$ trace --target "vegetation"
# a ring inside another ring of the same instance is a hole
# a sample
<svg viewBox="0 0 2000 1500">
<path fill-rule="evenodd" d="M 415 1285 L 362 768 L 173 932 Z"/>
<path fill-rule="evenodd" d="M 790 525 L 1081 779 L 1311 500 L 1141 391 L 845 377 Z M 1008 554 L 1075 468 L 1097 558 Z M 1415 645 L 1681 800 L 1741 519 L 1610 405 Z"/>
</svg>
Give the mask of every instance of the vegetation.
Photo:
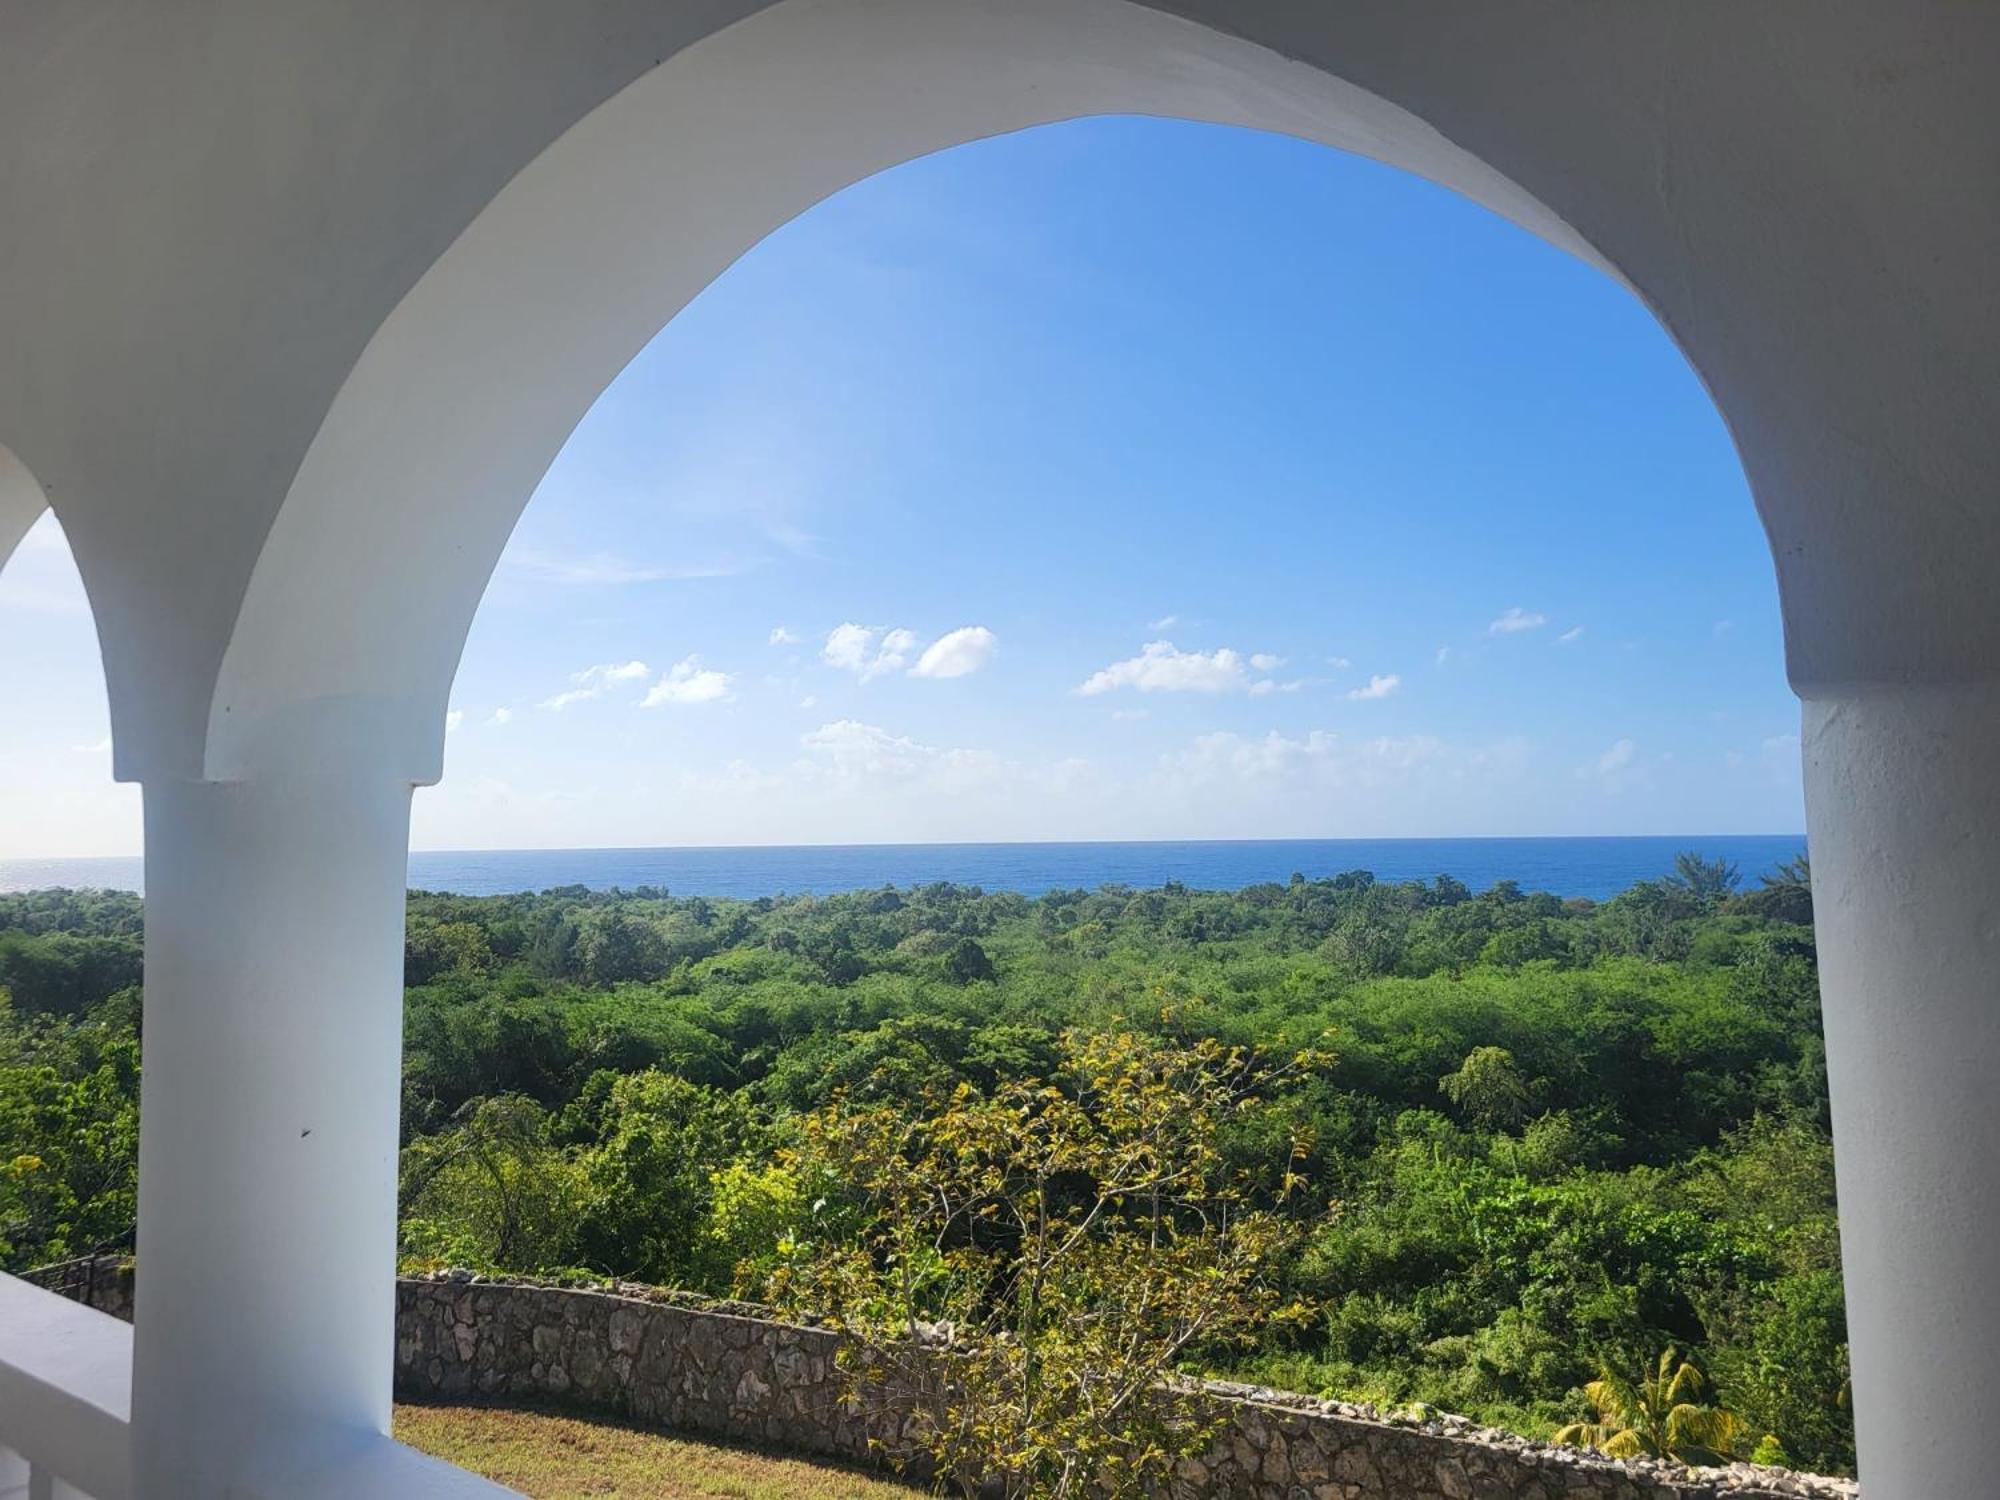
<svg viewBox="0 0 2000 1500">
<path fill-rule="evenodd" d="M 1584 1389 L 1597 1420 L 1569 1425 L 1556 1433 L 1557 1442 L 1592 1448 L 1616 1458 L 1669 1458 L 1697 1466 L 1724 1462 L 1739 1451 L 1746 1428 L 1734 1413 L 1701 1402 L 1708 1385 L 1698 1368 L 1670 1347 L 1661 1354 L 1653 1375 L 1630 1378 L 1608 1367 Z"/>
<path fill-rule="evenodd" d="M 1289 1180 L 1265 1209 L 1254 1170 L 1229 1163 L 1225 1128 L 1250 1116 L 1286 1071 L 1210 1039 L 1185 1047 L 1125 1032 L 1106 1037 L 1062 1036 L 1054 1075 L 929 1092 L 914 1112 L 897 1103 L 836 1101 L 806 1117 L 788 1166 L 847 1205 L 846 1220 L 823 1223 L 816 1243 L 791 1239 L 765 1290 L 781 1308 L 828 1317 L 862 1335 L 843 1354 L 855 1395 L 905 1412 L 910 1450 L 896 1452 L 971 1496 L 1141 1496 L 1159 1489 L 1177 1460 L 1206 1448 L 1222 1423 L 1171 1378 L 1189 1351 L 1249 1347 L 1280 1312 L 1282 1267 L 1311 1222 L 1283 1211 Z M 1308 1068 L 1314 1055 L 1301 1052 L 1290 1066 Z"/>
<path fill-rule="evenodd" d="M 1788 868 L 1748 890 L 1734 870 L 1693 861 L 1602 904 L 1441 880 L 1390 886 L 1361 873 L 1220 892 L 1113 887 L 1028 898 L 951 886 L 739 901 L 567 889 L 489 899 L 413 893 L 406 956 L 404 1252 L 411 1261 L 627 1277 L 720 1292 L 824 1297 L 831 1312 L 1031 1336 L 991 1375 L 1017 1465 L 1050 1442 L 1043 1394 L 1081 1368 L 1055 1307 L 1090 1303 L 1113 1278 L 1080 1268 L 1133 1246 L 1139 1197 L 1113 1190 L 1078 1255 L 1035 1282 L 1037 1224 L 1054 1243 L 1123 1178 L 1097 1172 L 1117 1139 L 1082 1057 L 1125 1058 L 1140 1098 L 1185 1068 L 1249 1069 L 1253 1105 L 1173 1118 L 1199 1170 L 1163 1195 L 1165 1285 L 1195 1265 L 1238 1268 L 1241 1297 L 1202 1325 L 1128 1322 L 1172 1366 L 1399 1404 L 1419 1400 L 1545 1437 L 1587 1416 L 1590 1384 L 1679 1348 L 1715 1383 L 1706 1399 L 1809 1469 L 1851 1471 L 1853 1448 L 1808 871 Z M 140 907 L 130 897 L 47 891 L 0 898 L 0 984 L 13 992 L 0 1032 L 0 1256 L 9 1267 L 53 1259 L 115 1236 L 131 1223 Z M 959 1197 L 890 1234 L 895 1196 L 955 1184 Z M 1047 1134 L 994 1145 L 994 1122 L 1025 1105 Z M 937 1259 L 900 1264 L 922 1224 Z M 995 1186 L 970 1209 L 964 1184 L 977 1171 Z"/>
<path fill-rule="evenodd" d="M 396 1409 L 394 1433 L 399 1440 L 540 1500 L 764 1500 L 912 1500 L 918 1491 L 826 1462 L 773 1457 L 746 1449 L 685 1439 L 611 1420 L 547 1412 L 455 1405 L 402 1405 Z"/>
</svg>

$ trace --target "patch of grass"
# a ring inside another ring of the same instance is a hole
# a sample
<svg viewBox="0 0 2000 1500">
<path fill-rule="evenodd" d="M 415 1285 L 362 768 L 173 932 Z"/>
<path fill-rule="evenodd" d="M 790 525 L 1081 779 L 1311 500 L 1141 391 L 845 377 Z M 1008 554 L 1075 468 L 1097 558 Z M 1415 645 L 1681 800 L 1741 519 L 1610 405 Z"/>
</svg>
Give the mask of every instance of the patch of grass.
<svg viewBox="0 0 2000 1500">
<path fill-rule="evenodd" d="M 684 1438 L 609 1419 L 479 1405 L 398 1405 L 394 1431 L 399 1440 L 541 1500 L 601 1500 L 606 1497 L 653 1500 L 908 1500 L 924 1492 L 829 1463 L 776 1457 L 746 1449 Z"/>
</svg>

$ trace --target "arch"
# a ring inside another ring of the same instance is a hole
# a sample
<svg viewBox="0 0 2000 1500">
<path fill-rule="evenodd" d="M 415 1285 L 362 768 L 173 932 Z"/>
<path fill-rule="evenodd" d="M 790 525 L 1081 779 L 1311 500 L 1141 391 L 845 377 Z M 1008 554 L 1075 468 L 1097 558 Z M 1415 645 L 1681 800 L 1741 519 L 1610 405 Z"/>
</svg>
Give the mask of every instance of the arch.
<svg viewBox="0 0 2000 1500">
<path fill-rule="evenodd" d="M 46 496 L 30 471 L 8 448 L 0 444 L 0 570 L 4 568 L 21 541 L 47 508 Z"/>
<path fill-rule="evenodd" d="M 1129 0 L 1026 0 L 1000 7 L 974 0 L 785 0 L 680 52 L 586 117 L 516 176 L 421 279 L 371 340 L 314 437 L 259 557 L 216 684 L 204 762 L 208 777 L 233 780 L 285 743 L 361 745 L 418 783 L 439 775 L 446 699 L 473 613 L 522 507 L 586 409 L 659 329 L 746 249 L 814 203 L 879 170 L 971 140 L 1086 115 L 1147 114 L 1266 129 L 1365 154 L 1451 187 L 1616 276 L 1609 264 L 1552 210 L 1404 109 L 1319 69 Z"/>
<path fill-rule="evenodd" d="M 89 705 L 105 712 L 106 728 L 114 731 L 104 744 L 68 744 L 75 754 L 63 754 L 0 791 L 0 842 L 10 854 L 39 855 L 32 840 L 53 828 L 88 837 L 95 853 L 122 855 L 133 852 L 132 837 L 138 834 L 138 788 L 116 785 L 108 770 L 115 736 L 105 678 L 100 614 L 66 530 L 49 529 L 56 548 L 31 559 L 21 555 L 23 541 L 43 522 L 62 522 L 34 472 L 13 450 L 0 445 L 0 582 L 26 581 L 29 614 L 11 614 L 0 626 L 0 664 L 27 671 L 36 686 L 56 695 L 49 699 L 23 699 L 15 672 L 0 672 L 11 701 L 27 705 L 14 716 L 22 728 L 21 746 L 39 738 L 47 745 L 50 723 L 40 715 L 59 701 L 58 715 Z M 51 564 L 64 573 L 72 566 L 83 589 L 84 621 L 67 612 L 73 596 L 65 579 L 59 594 L 49 592 Z M 24 581 L 7 571 L 18 560 Z"/>
</svg>

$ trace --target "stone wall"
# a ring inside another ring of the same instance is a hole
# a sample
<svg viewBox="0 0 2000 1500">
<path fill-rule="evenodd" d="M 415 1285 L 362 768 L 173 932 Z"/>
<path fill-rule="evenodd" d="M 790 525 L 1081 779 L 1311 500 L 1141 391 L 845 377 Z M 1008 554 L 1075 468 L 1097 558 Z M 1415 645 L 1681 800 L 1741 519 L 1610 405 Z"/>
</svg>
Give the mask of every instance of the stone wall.
<svg viewBox="0 0 2000 1500">
<path fill-rule="evenodd" d="M 648 1288 L 621 1286 L 617 1292 L 475 1279 L 448 1274 L 399 1283 L 396 1381 L 399 1395 L 421 1399 L 551 1400 L 605 1410 L 661 1425 L 806 1453 L 873 1460 L 872 1439 L 893 1437 L 893 1423 L 871 1425 L 843 1401 L 834 1364 L 838 1335 L 663 1295 Z"/>
<path fill-rule="evenodd" d="M 835 1368 L 839 1334 L 769 1319 L 747 1305 L 710 1302 L 632 1285 L 578 1288 L 449 1272 L 399 1282 L 396 1386 L 405 1399 L 557 1402 L 769 1447 L 877 1464 L 898 1423 L 879 1403 L 844 1400 L 845 1381 Z M 1214 1381 L 1206 1390 L 1223 1409 L 1227 1424 L 1208 1452 L 1180 1465 L 1169 1500 L 1848 1500 L 1860 1495 L 1853 1483 L 1740 1466 L 1707 1471 L 1649 1462 L 1620 1463 L 1578 1450 L 1527 1441 L 1450 1416 L 1400 1416 L 1361 1406 Z M 31 1279 L 120 1316 L 132 1314 L 132 1264 L 122 1261 L 51 1268 Z"/>
<path fill-rule="evenodd" d="M 131 1255 L 89 1256 L 49 1265 L 21 1273 L 21 1279 L 128 1322 L 133 1319 L 135 1268 Z"/>
<path fill-rule="evenodd" d="M 880 1458 L 871 1441 L 894 1437 L 895 1418 L 843 1401 L 833 1332 L 772 1321 L 739 1304 L 703 1304 L 641 1288 L 577 1289 L 447 1274 L 403 1281 L 399 1299 L 397 1388 L 407 1397 L 557 1400 L 738 1440 L 869 1463 Z M 1447 1416 L 1393 1420 L 1369 1408 L 1218 1382 L 1207 1387 L 1228 1418 L 1222 1435 L 1205 1455 L 1183 1463 L 1172 1486 L 1173 1500 L 1699 1500 L 1853 1500 L 1859 1491 L 1850 1483 L 1737 1466 L 1724 1472 L 1645 1462 L 1621 1463 L 1573 1449 L 1533 1443 Z"/>
</svg>

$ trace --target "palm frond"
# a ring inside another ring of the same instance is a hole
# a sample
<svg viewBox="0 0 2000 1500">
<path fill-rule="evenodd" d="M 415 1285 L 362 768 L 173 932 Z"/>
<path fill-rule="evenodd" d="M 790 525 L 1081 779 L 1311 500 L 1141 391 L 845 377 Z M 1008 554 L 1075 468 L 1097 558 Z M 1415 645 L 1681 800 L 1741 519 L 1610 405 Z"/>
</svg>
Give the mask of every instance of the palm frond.
<svg viewBox="0 0 2000 1500">
<path fill-rule="evenodd" d="M 1614 1425 L 1595 1423 L 1574 1423 L 1559 1429 L 1554 1436 L 1554 1441 L 1560 1445 L 1602 1450 L 1603 1444 L 1618 1436 L 1620 1429 Z"/>
<path fill-rule="evenodd" d="M 1615 1434 L 1599 1445 L 1599 1450 L 1609 1457 L 1623 1459 L 1659 1456 L 1653 1444 L 1638 1430 L 1628 1429 Z"/>
<path fill-rule="evenodd" d="M 1681 1361 L 1669 1377 L 1669 1364 L 1678 1357 L 1678 1351 L 1671 1348 L 1662 1356 L 1660 1369 L 1663 1389 L 1663 1405 L 1672 1406 L 1697 1399 L 1706 1392 L 1706 1379 L 1692 1361 Z"/>
<path fill-rule="evenodd" d="M 1628 1425 L 1637 1420 L 1645 1404 L 1642 1393 L 1636 1384 L 1607 1365 L 1600 1370 L 1600 1378 L 1584 1386 L 1584 1394 L 1600 1418 Z"/>
<path fill-rule="evenodd" d="M 1708 1380 L 1692 1360 L 1683 1359 L 1678 1348 L 1669 1345 L 1646 1375 L 1634 1380 L 1605 1363 L 1598 1379 L 1585 1385 L 1583 1392 L 1598 1420 L 1564 1427 L 1556 1441 L 1593 1448 L 1613 1458 L 1668 1457 L 1693 1465 L 1728 1463 L 1744 1444 L 1751 1429 L 1737 1414 L 1702 1401 L 1709 1391 Z"/>
<path fill-rule="evenodd" d="M 1668 1414 L 1666 1427 L 1669 1448 L 1675 1451 L 1699 1447 L 1722 1453 L 1732 1452 L 1747 1432 L 1747 1424 L 1736 1414 L 1717 1408 L 1684 1403 L 1674 1406 Z"/>
</svg>

